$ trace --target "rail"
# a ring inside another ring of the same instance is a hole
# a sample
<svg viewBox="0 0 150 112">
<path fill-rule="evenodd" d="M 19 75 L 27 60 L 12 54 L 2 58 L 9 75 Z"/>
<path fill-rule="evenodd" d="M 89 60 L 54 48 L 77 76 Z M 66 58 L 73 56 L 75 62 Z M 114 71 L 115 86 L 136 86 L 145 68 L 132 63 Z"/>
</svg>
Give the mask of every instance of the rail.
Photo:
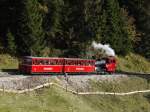
<svg viewBox="0 0 150 112">
<path fill-rule="evenodd" d="M 150 77 L 150 73 L 146 73 L 138 72 L 131 72 L 121 71 L 117 71 L 114 73 L 119 74 L 132 75 L 140 76 L 143 75 L 141 76 L 147 75 L 148 76 L 149 75 Z"/>
</svg>

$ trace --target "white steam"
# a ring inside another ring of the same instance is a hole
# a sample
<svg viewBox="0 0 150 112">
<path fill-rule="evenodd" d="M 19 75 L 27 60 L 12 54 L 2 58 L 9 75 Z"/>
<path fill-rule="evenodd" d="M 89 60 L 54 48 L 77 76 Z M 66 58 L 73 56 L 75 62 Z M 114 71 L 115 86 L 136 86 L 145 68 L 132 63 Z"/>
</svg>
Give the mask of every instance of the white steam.
<svg viewBox="0 0 150 112">
<path fill-rule="evenodd" d="M 103 45 L 99 43 L 93 42 L 92 43 L 92 47 L 93 45 L 94 49 L 100 49 L 104 50 L 106 55 L 109 56 L 115 56 L 115 51 L 107 44 Z"/>
</svg>

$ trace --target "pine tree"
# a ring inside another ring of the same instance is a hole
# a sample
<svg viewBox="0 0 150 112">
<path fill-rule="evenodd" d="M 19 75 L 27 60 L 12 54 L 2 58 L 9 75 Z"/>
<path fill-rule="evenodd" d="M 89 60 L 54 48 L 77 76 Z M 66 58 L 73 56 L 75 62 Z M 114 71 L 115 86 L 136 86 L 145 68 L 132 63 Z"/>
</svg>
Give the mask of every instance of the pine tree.
<svg viewBox="0 0 150 112">
<path fill-rule="evenodd" d="M 8 30 L 7 37 L 7 49 L 8 53 L 10 53 L 12 55 L 16 54 L 16 50 L 15 39 L 11 32 L 9 31 L 11 30 Z"/>
<path fill-rule="evenodd" d="M 45 0 L 43 4 L 47 6 L 48 10 L 49 11 L 45 14 L 44 19 L 44 29 L 46 32 L 46 39 L 45 37 L 47 49 L 49 49 L 50 52 L 49 53 L 50 56 L 58 56 L 62 53 L 59 52 L 62 52 L 62 48 L 64 48 L 65 44 L 62 44 L 64 40 L 63 40 L 62 36 L 63 38 L 63 29 L 61 23 L 62 20 L 63 22 L 63 17 L 66 15 L 62 15 L 62 13 L 64 10 L 64 0 Z M 61 44 L 61 48 L 60 46 Z"/>
<path fill-rule="evenodd" d="M 89 39 L 88 37 L 89 37 L 86 32 L 86 28 L 84 27 L 85 23 L 84 21 L 83 6 L 83 1 L 79 0 L 74 1 L 68 0 L 62 0 L 64 1 L 59 0 L 55 0 L 50 2 L 54 5 L 50 5 L 51 14 L 50 19 L 51 20 L 49 25 L 50 27 L 50 29 L 48 33 L 52 44 L 56 43 L 54 44 L 55 48 L 60 49 L 62 50 L 65 56 L 71 55 L 69 56 L 75 56 L 76 54 L 76 57 L 79 56 L 83 49 L 85 44 Z"/>
<path fill-rule="evenodd" d="M 149 35 L 150 27 L 150 13 L 149 8 L 150 10 L 149 6 L 150 2 L 149 0 L 119 0 L 122 6 L 126 6 L 128 9 L 130 13 L 130 15 L 134 16 L 135 20 L 136 18 L 135 24 L 136 22 L 136 29 L 138 33 L 139 31 L 140 35 L 140 40 L 137 44 L 136 42 L 136 46 L 134 46 L 134 51 L 137 53 L 139 53 L 143 55 L 148 58 L 150 58 L 150 33 Z"/>
<path fill-rule="evenodd" d="M 70 12 L 69 10 L 66 16 L 66 20 L 65 18 L 67 24 L 64 23 L 64 27 L 66 28 L 65 31 L 67 35 L 66 36 L 68 42 L 66 43 L 68 48 L 69 48 L 68 53 L 68 54 L 72 54 L 72 56 L 80 57 L 78 56 L 85 54 L 86 50 L 85 49 L 87 45 L 87 44 L 91 39 L 92 41 L 92 33 L 93 33 L 90 28 L 88 23 L 88 19 L 86 22 L 85 19 L 86 19 L 85 16 L 85 7 L 86 7 L 84 3 L 84 0 L 78 0 L 74 1 L 68 0 L 68 6 L 70 10 Z M 67 12 L 67 9 L 66 10 Z"/>
<path fill-rule="evenodd" d="M 18 17 L 17 35 L 17 38 L 18 50 L 21 55 L 30 55 L 39 56 L 41 51 L 44 47 L 44 32 L 42 26 L 42 24 L 43 20 L 42 15 L 39 10 L 39 4 L 37 0 L 22 0 L 20 6 L 21 4 L 22 9 L 20 15 Z"/>
<path fill-rule="evenodd" d="M 99 42 L 101 41 L 102 33 L 102 29 L 105 28 L 105 19 L 106 21 L 105 16 L 107 16 L 103 13 L 102 15 L 103 6 L 102 8 L 104 1 L 105 0 L 93 0 L 95 1 L 89 0 L 84 0 L 84 12 L 85 18 L 84 16 L 86 25 L 87 28 L 86 28 L 88 32 L 88 34 L 91 34 L 91 38 L 94 39 Z"/>
<path fill-rule="evenodd" d="M 130 51 L 131 51 L 132 46 L 131 45 L 131 39 L 130 39 L 126 25 L 126 24 L 123 17 L 122 17 L 119 5 L 118 0 L 107 0 L 106 2 L 105 0 L 104 7 L 105 5 L 105 10 L 103 12 L 106 16 L 107 14 L 106 23 L 105 29 L 103 33 L 104 33 L 102 39 L 102 43 L 106 43 L 111 45 L 115 50 L 117 54 L 121 54 L 122 55 L 126 54 Z"/>
</svg>

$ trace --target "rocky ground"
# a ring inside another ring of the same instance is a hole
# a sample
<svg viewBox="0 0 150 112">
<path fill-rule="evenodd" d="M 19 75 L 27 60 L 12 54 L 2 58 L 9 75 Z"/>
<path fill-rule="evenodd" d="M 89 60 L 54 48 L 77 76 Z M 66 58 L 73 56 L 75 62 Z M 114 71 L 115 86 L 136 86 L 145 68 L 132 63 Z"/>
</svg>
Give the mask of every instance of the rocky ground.
<svg viewBox="0 0 150 112">
<path fill-rule="evenodd" d="M 69 75 L 65 76 L 61 75 L 58 76 L 54 75 L 25 75 L 19 74 L 12 72 L 6 73 L 8 72 L 0 72 L 0 89 L 15 90 L 21 90 L 31 88 L 44 84 L 44 83 L 53 82 L 57 81 L 60 85 L 64 86 L 69 85 L 69 87 L 72 87 L 77 90 L 79 88 L 86 88 L 84 87 L 88 86 L 88 82 L 91 80 L 104 81 L 102 80 L 115 81 L 119 81 L 119 80 L 124 78 L 128 76 L 120 74 L 114 75 L 116 74 L 108 75 Z"/>
</svg>

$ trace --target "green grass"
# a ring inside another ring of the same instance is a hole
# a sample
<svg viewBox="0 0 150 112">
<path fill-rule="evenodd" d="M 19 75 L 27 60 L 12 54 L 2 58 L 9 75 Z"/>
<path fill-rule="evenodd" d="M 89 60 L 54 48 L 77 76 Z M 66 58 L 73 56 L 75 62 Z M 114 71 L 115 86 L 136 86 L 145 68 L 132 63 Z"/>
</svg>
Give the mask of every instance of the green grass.
<svg viewBox="0 0 150 112">
<path fill-rule="evenodd" d="M 118 65 L 117 70 L 121 71 L 136 72 L 140 72 L 144 73 L 142 72 L 149 73 L 150 73 L 150 62 L 141 56 L 136 54 L 130 53 L 130 54 L 124 57 L 117 57 L 117 61 Z"/>
<path fill-rule="evenodd" d="M 40 93 L 32 93 L 20 95 L 6 94 L 0 96 L 0 112 L 91 112 L 94 110 L 85 103 L 87 102 L 84 102 L 77 96 L 70 93 L 66 93 L 66 92 L 60 89 L 54 88 L 53 87 L 49 89 L 46 89 Z"/>
<path fill-rule="evenodd" d="M 12 94 L 0 93 L 0 112 L 149 112 L 150 108 L 150 94 L 138 94 L 130 96 L 118 96 L 90 95 L 82 96 L 71 94 L 73 93 L 68 93 L 61 89 L 56 87 L 49 87 L 51 88 L 47 88 L 30 93 L 24 94 Z M 126 79 L 118 82 L 118 84 L 114 83 L 115 82 L 110 82 L 107 84 L 105 83 L 103 84 L 100 82 L 91 81 L 91 86 L 93 90 L 110 91 L 111 91 L 115 90 L 111 88 L 117 88 L 116 91 L 126 91 L 134 89 L 135 90 L 147 89 L 150 84 L 150 82 L 145 79 L 141 78 L 134 78 L 134 80 L 132 79 Z M 127 85 L 127 87 L 124 86 Z M 105 86 L 103 85 L 106 84 Z"/>
<path fill-rule="evenodd" d="M 134 96 L 128 96 L 120 97 L 112 96 L 114 97 L 110 96 L 84 96 L 84 100 L 89 103 L 89 105 L 96 109 L 96 110 L 100 110 L 96 112 L 149 112 L 150 108 L 150 106 L 149 102 L 146 98 L 141 95 L 136 95 Z"/>
<path fill-rule="evenodd" d="M 135 95 L 127 96 L 118 96 L 100 95 L 91 95 L 83 96 L 83 99 L 87 102 L 88 102 L 90 106 L 94 107 L 96 109 L 101 111 L 98 112 L 149 112 L 150 110 L 150 94 L 133 94 Z M 90 81 L 91 85 L 90 89 L 91 88 L 93 88 L 89 91 L 99 91 L 116 92 L 126 92 L 138 90 L 150 89 L 150 82 L 148 79 L 144 79 L 139 77 L 131 77 L 133 78 L 128 78 L 118 81 L 114 81 L 110 82 L 106 81 L 102 82 Z"/>
<path fill-rule="evenodd" d="M 99 91 L 114 92 L 126 92 L 140 90 L 150 89 L 150 80 L 146 79 L 148 80 L 138 77 L 132 77 L 131 79 L 129 78 L 124 78 L 120 80 L 122 81 L 117 80 L 119 81 L 114 80 L 110 81 L 106 80 L 102 81 L 97 81 L 91 80 L 90 83 L 92 89 L 89 91 Z"/>
<path fill-rule="evenodd" d="M 17 69 L 18 67 L 18 60 L 16 58 L 9 56 L 11 55 L 5 54 L 0 54 L 0 69 Z"/>
</svg>

